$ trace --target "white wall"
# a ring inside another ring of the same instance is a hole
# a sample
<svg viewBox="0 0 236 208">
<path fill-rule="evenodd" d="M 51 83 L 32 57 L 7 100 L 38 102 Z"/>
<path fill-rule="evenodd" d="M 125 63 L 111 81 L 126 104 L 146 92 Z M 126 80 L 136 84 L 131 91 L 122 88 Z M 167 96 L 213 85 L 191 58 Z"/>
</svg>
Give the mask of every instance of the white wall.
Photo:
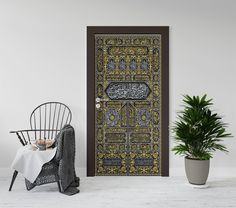
<svg viewBox="0 0 236 208">
<path fill-rule="evenodd" d="M 170 26 L 170 125 L 175 120 L 176 112 L 180 107 L 182 94 L 207 94 L 214 99 L 215 109 L 224 116 L 224 120 L 230 124 L 229 131 L 236 135 L 236 95 L 233 90 L 236 86 L 235 80 L 236 72 L 236 1 L 232 0 L 162 0 L 115 0 L 86 1 L 66 0 L 0 0 L 0 133 L 0 168 L 9 167 L 16 151 L 20 144 L 15 136 L 8 134 L 10 130 L 29 127 L 29 116 L 33 108 L 44 101 L 60 101 L 69 105 L 73 113 L 73 124 L 76 130 L 77 146 L 76 165 L 85 169 L 86 165 L 86 26 Z M 212 166 L 224 174 L 228 174 L 232 169 L 236 169 L 236 140 L 232 137 L 225 142 L 229 150 L 229 154 L 217 153 L 212 161 Z M 176 175 L 175 170 L 181 174 L 183 173 L 183 159 L 170 152 L 170 159 L 171 174 Z M 84 175 L 86 171 L 82 171 L 79 175 Z"/>
</svg>

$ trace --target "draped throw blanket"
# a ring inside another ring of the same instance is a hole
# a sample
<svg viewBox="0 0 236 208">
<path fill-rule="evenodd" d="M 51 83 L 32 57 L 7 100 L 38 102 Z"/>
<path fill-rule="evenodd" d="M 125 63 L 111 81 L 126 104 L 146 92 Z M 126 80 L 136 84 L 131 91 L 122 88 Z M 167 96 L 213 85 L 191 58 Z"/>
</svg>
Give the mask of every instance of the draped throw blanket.
<svg viewBox="0 0 236 208">
<path fill-rule="evenodd" d="M 73 127 L 71 125 L 67 125 L 63 127 L 63 128 L 57 136 L 55 144 L 57 147 L 56 155 L 51 161 L 43 165 L 42 169 L 39 175 L 36 180 L 32 183 L 26 179 L 25 180 L 27 190 L 30 190 L 36 186 L 48 183 L 57 182 L 61 193 L 68 195 L 72 195 L 77 193 L 80 191 L 75 187 L 78 187 L 80 183 L 80 179 L 76 176 L 74 163 L 75 161 L 75 135 Z"/>
</svg>

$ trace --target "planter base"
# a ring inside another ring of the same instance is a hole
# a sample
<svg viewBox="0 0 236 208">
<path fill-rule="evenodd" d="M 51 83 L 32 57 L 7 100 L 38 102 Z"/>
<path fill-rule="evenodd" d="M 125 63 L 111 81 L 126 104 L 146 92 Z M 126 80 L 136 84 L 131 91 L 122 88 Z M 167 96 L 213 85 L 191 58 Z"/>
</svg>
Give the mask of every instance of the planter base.
<svg viewBox="0 0 236 208">
<path fill-rule="evenodd" d="M 187 183 L 187 185 L 193 188 L 198 189 L 205 189 L 209 187 L 209 184 L 205 183 L 207 184 L 201 185 L 197 185 L 189 183 Z"/>
</svg>

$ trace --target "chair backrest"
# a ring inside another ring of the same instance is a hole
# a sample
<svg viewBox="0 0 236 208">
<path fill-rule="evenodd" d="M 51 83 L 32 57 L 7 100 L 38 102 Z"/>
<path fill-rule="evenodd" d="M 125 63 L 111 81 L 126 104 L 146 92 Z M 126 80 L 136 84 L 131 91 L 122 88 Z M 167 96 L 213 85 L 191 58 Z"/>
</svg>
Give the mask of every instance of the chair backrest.
<svg viewBox="0 0 236 208">
<path fill-rule="evenodd" d="M 35 139 L 43 138 L 50 139 L 54 139 L 58 132 L 62 129 L 64 125 L 70 124 L 72 118 L 72 114 L 70 109 L 69 108 L 69 107 L 62 103 L 58 102 L 48 102 L 40 105 L 36 108 L 33 111 L 30 116 L 30 126 L 32 130 L 38 130 L 34 132 Z"/>
</svg>

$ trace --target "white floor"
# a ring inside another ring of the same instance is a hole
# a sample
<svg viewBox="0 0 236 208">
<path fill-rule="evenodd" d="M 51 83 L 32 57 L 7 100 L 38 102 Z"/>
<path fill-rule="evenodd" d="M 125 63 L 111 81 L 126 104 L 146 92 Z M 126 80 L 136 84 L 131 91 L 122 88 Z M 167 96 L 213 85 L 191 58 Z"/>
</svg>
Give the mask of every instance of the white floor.
<svg viewBox="0 0 236 208">
<path fill-rule="evenodd" d="M 38 187 L 28 192 L 25 188 L 23 178 L 18 176 L 11 192 L 8 192 L 10 177 L 0 177 L 0 208 L 38 208 L 42 207 L 47 208 L 60 208 L 64 207 L 71 208 L 141 208 L 198 208 L 204 207 L 209 208 L 223 208 L 232 207 L 236 208 L 236 178 L 219 179 L 210 179 L 208 183 L 209 187 L 205 189 L 197 189 L 189 186 L 184 177 L 103 177 L 81 178 L 81 193 L 70 197 L 58 193 L 57 186 L 56 184 L 51 184 Z"/>
</svg>

